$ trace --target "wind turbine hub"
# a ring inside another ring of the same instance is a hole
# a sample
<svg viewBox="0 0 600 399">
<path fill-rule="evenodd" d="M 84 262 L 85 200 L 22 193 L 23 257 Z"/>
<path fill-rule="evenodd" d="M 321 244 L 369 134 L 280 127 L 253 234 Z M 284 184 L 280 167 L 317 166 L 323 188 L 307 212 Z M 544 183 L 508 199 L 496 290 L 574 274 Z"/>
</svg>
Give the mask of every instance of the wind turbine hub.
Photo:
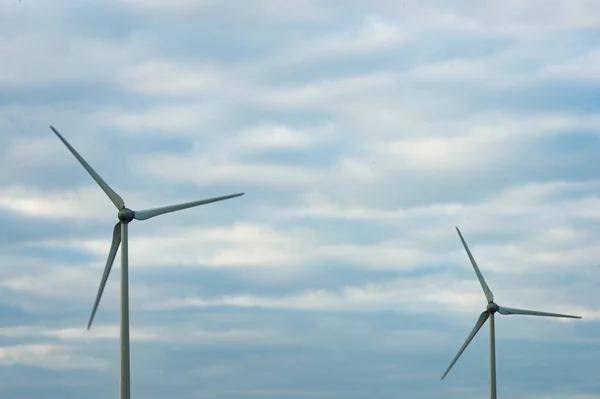
<svg viewBox="0 0 600 399">
<path fill-rule="evenodd" d="M 128 208 L 125 207 L 118 211 L 118 218 L 121 222 L 126 223 L 127 223 L 131 222 L 134 218 L 134 211 Z"/>
<path fill-rule="evenodd" d="M 499 306 L 494 302 L 489 302 L 487 306 L 487 310 L 490 312 L 494 313 L 498 311 L 499 310 Z"/>
</svg>

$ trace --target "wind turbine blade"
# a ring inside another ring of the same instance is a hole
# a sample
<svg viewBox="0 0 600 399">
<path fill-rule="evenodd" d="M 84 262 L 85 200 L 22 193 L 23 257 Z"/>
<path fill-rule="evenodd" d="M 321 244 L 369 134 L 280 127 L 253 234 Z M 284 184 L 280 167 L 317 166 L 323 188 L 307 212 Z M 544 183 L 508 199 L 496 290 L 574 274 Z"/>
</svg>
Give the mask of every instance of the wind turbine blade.
<svg viewBox="0 0 600 399">
<path fill-rule="evenodd" d="M 449 372 L 458 359 L 460 357 L 477 333 L 485 323 L 489 317 L 490 313 L 486 310 L 480 315 L 478 320 L 475 326 L 466 340 L 449 366 L 443 375 L 441 379 L 443 380 Z"/>
<path fill-rule="evenodd" d="M 118 222 L 114 227 L 112 243 L 111 246 L 106 264 L 95 301 L 91 315 L 88 324 L 87 329 L 89 330 L 93 321 L 96 312 L 100 301 L 116 255 L 118 249 L 121 242 L 121 222 Z"/>
<path fill-rule="evenodd" d="M 529 310 L 505 307 L 499 307 L 498 312 L 504 315 L 525 315 L 538 316 L 555 317 L 566 318 L 581 319 L 581 316 L 576 316 L 563 314 L 544 312 Z"/>
<path fill-rule="evenodd" d="M 244 195 L 243 193 L 236 194 L 212 198 L 203 200 L 195 201 L 179 204 L 145 210 L 137 211 L 134 212 L 134 218 L 138 220 L 146 220 L 156 216 L 202 205 L 214 202 L 216 202 Z"/>
<path fill-rule="evenodd" d="M 456 229 L 471 262 L 484 293 L 488 302 L 494 302 L 494 297 L 492 292 L 488 286 L 476 262 L 473 257 L 471 252 L 458 227 Z"/>
<path fill-rule="evenodd" d="M 105 182 L 85 160 L 67 141 L 53 126 L 50 126 L 51 129 L 76 158 L 80 163 L 92 177 L 113 203 L 120 211 L 124 206 L 124 200 Z"/>
</svg>

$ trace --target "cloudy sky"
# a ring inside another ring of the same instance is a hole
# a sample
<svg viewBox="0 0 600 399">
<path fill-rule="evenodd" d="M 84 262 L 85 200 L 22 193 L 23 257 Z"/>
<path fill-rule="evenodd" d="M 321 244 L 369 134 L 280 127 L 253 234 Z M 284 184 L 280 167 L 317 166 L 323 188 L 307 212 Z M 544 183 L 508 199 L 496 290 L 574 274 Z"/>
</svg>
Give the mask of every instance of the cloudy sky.
<svg viewBox="0 0 600 399">
<path fill-rule="evenodd" d="M 502 398 L 600 399 L 600 313 L 598 305 L 600 278 L 600 140 L 600 3 L 594 0 L 549 1 L 511 0 L 505 2 L 362 0 L 168 0 L 1 0 L 0 5 L 0 397 L 12 398 L 116 398 L 118 390 L 118 261 L 110 278 L 92 330 L 85 329 L 109 247 L 116 211 L 108 199 L 47 126 L 54 124 L 134 210 L 238 192 L 246 196 L 130 225 L 132 397 L 154 399 L 483 398 L 488 396 L 488 329 L 483 329 L 444 381 L 439 379 L 486 306 L 485 298 L 454 228 L 459 225 L 500 305 L 581 315 L 584 319 L 572 321 L 514 316 L 497 318 L 498 394 Z"/>
</svg>

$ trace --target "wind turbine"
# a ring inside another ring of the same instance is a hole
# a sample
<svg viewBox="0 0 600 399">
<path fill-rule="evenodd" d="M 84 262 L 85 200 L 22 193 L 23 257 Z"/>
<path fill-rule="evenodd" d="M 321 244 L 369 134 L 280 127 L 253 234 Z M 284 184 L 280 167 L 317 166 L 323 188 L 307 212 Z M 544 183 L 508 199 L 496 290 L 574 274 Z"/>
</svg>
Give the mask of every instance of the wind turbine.
<svg viewBox="0 0 600 399">
<path fill-rule="evenodd" d="M 118 210 L 117 216 L 119 220 L 114 228 L 112 242 L 108 257 L 88 324 L 87 328 L 90 329 L 94 317 L 113 264 L 119 245 L 121 245 L 121 279 L 120 358 L 119 399 L 130 399 L 130 362 L 129 311 L 128 266 L 128 224 L 134 219 L 142 221 L 161 215 L 214 202 L 220 201 L 244 195 L 241 193 L 162 207 L 138 211 L 134 211 L 126 207 L 124 201 L 93 169 L 52 125 L 50 128 L 81 164 L 110 199 Z"/>
<path fill-rule="evenodd" d="M 496 386 L 496 371 L 495 348 L 495 327 L 494 316 L 496 312 L 505 315 L 523 315 L 570 318 L 581 319 L 581 317 L 577 316 L 520 309 L 500 306 L 495 303 L 493 294 L 483 277 L 458 227 L 455 227 L 457 231 L 470 260 L 484 293 L 488 302 L 486 310 L 480 316 L 475 326 L 451 363 L 445 372 L 441 379 L 445 377 L 477 333 L 489 318 L 490 332 L 490 399 L 497 399 Z"/>
</svg>

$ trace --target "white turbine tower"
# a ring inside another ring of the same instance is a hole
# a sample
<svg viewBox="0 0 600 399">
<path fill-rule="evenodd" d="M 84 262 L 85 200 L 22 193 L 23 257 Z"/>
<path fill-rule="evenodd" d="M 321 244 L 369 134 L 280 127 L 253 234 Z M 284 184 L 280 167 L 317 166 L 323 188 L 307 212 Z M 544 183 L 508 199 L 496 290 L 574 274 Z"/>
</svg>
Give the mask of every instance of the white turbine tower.
<svg viewBox="0 0 600 399">
<path fill-rule="evenodd" d="M 54 127 L 50 125 L 51 129 L 87 171 L 106 194 L 118 210 L 118 221 L 114 228 L 112 242 L 108 257 L 93 308 L 87 328 L 90 328 L 113 264 L 119 245 L 121 245 L 121 305 L 120 310 L 121 314 L 120 325 L 120 366 L 119 399 L 130 399 L 130 362 L 129 311 L 128 272 L 128 225 L 133 219 L 140 220 L 146 220 L 156 216 L 240 196 L 245 193 L 241 193 L 196 201 L 139 211 L 134 211 L 126 207 L 123 199 L 113 190 L 109 186 L 62 136 Z"/>
<path fill-rule="evenodd" d="M 525 315 L 555 317 L 581 319 L 581 317 L 568 315 L 512 308 L 500 306 L 495 303 L 493 294 L 484 279 L 458 227 L 456 229 L 473 267 L 488 302 L 487 308 L 480 316 L 475 326 L 443 375 L 441 380 L 445 377 L 477 333 L 489 318 L 490 322 L 490 399 L 497 399 L 496 386 L 496 372 L 495 349 L 495 328 L 494 315 L 497 312 L 503 315 Z"/>
</svg>

